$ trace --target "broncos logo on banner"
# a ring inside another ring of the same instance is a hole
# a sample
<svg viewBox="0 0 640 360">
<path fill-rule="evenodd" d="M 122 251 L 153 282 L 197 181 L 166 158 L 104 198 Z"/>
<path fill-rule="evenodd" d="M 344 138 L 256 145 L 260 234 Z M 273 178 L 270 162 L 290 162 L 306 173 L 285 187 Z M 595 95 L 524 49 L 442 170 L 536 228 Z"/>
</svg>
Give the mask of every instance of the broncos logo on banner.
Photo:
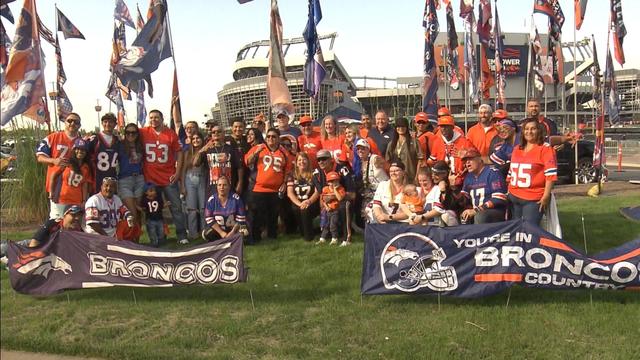
<svg viewBox="0 0 640 360">
<path fill-rule="evenodd" d="M 18 263 L 14 264 L 13 267 L 18 272 L 22 274 L 26 274 L 30 273 L 43 276 L 44 278 L 48 278 L 49 274 L 52 270 L 61 271 L 67 275 L 72 272 L 72 268 L 70 264 L 55 254 L 46 255 L 43 251 L 37 251 L 27 254 L 21 254 L 18 258 Z"/>
</svg>

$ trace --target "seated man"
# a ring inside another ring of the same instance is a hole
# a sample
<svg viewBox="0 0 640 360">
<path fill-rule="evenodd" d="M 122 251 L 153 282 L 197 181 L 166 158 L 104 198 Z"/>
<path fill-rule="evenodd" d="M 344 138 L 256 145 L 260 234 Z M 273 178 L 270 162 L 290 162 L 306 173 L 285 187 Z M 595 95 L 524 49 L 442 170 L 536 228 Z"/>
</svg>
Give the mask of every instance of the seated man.
<svg viewBox="0 0 640 360">
<path fill-rule="evenodd" d="M 50 235 L 62 229 L 73 231 L 82 231 L 81 223 L 84 210 L 80 205 L 68 205 L 64 211 L 62 219 L 49 219 L 38 229 L 31 239 L 27 239 L 16 242 L 17 244 L 34 248 L 39 246 L 44 243 L 49 239 Z M 8 241 L 2 241 L 0 248 L 0 255 L 2 258 L 0 261 L 6 264 L 6 254 L 8 245 Z"/>
<path fill-rule="evenodd" d="M 462 152 L 461 156 L 468 172 L 464 180 L 461 192 L 469 201 L 473 208 L 464 210 L 461 215 L 462 223 L 469 223 L 480 224 L 504 221 L 506 208 L 507 196 L 507 190 L 505 182 L 499 170 L 491 166 L 485 166 L 480 153 L 474 148 L 470 148 Z"/>
<path fill-rule="evenodd" d="M 432 167 L 432 171 L 433 187 L 426 195 L 424 207 L 422 214 L 417 214 L 410 218 L 410 223 L 435 226 L 454 226 L 459 225 L 458 215 L 464 208 L 464 204 L 466 201 L 463 196 L 456 192 L 452 187 L 450 183 L 450 169 L 448 163 L 442 160 L 436 162 Z"/>
<path fill-rule="evenodd" d="M 86 231 L 89 233 L 100 234 L 106 236 L 115 237 L 117 225 L 119 220 L 126 220 L 129 227 L 133 227 L 133 217 L 129 210 L 115 193 L 117 189 L 117 180 L 112 177 L 107 177 L 103 179 L 100 192 L 90 197 L 85 204 L 86 212 Z"/>
</svg>

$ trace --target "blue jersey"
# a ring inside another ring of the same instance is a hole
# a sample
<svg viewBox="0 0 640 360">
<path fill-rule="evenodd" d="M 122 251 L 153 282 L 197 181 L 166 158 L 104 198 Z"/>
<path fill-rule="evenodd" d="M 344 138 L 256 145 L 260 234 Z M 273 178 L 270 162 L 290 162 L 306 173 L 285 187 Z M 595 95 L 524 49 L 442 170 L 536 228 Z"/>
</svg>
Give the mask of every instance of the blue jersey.
<svg viewBox="0 0 640 360">
<path fill-rule="evenodd" d="M 240 197 L 234 193 L 230 193 L 224 207 L 221 203 L 216 192 L 208 200 L 205 209 L 205 220 L 208 226 L 210 227 L 217 223 L 223 231 L 227 232 L 231 231 L 235 224 L 242 225 L 246 225 L 246 218 L 245 207 Z"/>
<path fill-rule="evenodd" d="M 102 181 L 105 177 L 112 177 L 117 178 L 118 174 L 119 158 L 118 154 L 121 144 L 116 134 L 113 134 L 111 144 L 108 144 L 104 137 L 104 134 L 100 133 L 99 134 L 91 137 L 88 144 L 90 158 L 94 169 L 96 189 L 101 189 Z"/>
<path fill-rule="evenodd" d="M 129 153 L 126 152 L 126 148 L 124 144 L 119 147 L 118 158 L 120 167 L 119 168 L 119 177 L 120 179 L 135 175 L 142 175 L 142 161 L 144 154 L 139 152 L 132 146 Z"/>
<path fill-rule="evenodd" d="M 473 207 L 479 210 L 501 207 L 506 206 L 507 194 L 507 188 L 504 179 L 499 171 L 491 166 L 485 166 L 478 176 L 472 173 L 468 173 L 465 177 L 461 193 L 471 200 Z"/>
</svg>

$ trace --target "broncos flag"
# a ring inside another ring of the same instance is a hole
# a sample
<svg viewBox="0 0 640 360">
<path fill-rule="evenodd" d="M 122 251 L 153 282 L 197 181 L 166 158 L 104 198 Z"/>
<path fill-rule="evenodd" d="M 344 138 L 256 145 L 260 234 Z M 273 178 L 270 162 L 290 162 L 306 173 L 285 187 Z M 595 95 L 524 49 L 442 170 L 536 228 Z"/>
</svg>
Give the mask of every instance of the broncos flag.
<svg viewBox="0 0 640 360">
<path fill-rule="evenodd" d="M 326 69 L 316 28 L 322 17 L 322 13 L 319 0 L 309 0 L 309 17 L 303 35 L 307 48 L 307 58 L 304 67 L 304 80 L 303 87 L 305 92 L 311 97 L 317 100 L 320 93 L 320 87 L 322 82 L 326 75 Z"/>
<path fill-rule="evenodd" d="M 44 99 L 46 95 L 41 58 L 41 49 L 35 0 L 25 0 L 15 33 L 15 37 L 10 49 L 9 58 L 5 74 L 5 82 L 0 97 L 0 125 L 5 125 L 15 116 L 22 114 L 40 123 L 49 122 Z"/>
<path fill-rule="evenodd" d="M 67 80 L 65 71 L 63 66 L 61 54 L 61 50 L 58 39 L 57 32 L 55 38 L 56 44 L 55 51 L 57 67 L 57 95 L 56 99 L 57 103 L 57 115 L 58 121 L 64 121 L 69 114 L 73 111 L 73 107 L 63 87 Z"/>
<path fill-rule="evenodd" d="M 494 38 L 495 50 L 494 54 L 495 72 L 496 97 L 495 104 L 495 109 L 506 109 L 506 97 L 505 93 L 506 83 L 506 78 L 502 62 L 504 47 L 504 41 L 501 30 L 498 13 L 497 4 L 496 2 L 494 25 Z"/>
<path fill-rule="evenodd" d="M 365 231 L 365 250 L 361 286 L 362 294 L 439 294 L 457 297 L 474 298 L 495 294 L 515 285 L 537 288 L 558 289 L 590 289 L 637 290 L 640 286 L 640 238 L 596 255 L 588 256 L 562 240 L 534 225 L 519 219 L 505 222 L 480 225 L 464 225 L 446 228 L 410 226 L 406 224 L 369 224 Z"/>
<path fill-rule="evenodd" d="M 85 39 L 84 35 L 80 32 L 78 28 L 56 7 L 57 18 L 58 26 L 57 31 L 61 31 L 63 34 L 65 39 L 74 38 Z"/>
<path fill-rule="evenodd" d="M 458 90 L 459 86 L 458 59 L 458 38 L 453 17 L 453 10 L 451 2 L 447 2 L 446 7 L 447 35 L 447 43 L 448 47 L 447 60 L 447 75 L 451 89 Z"/>
<path fill-rule="evenodd" d="M 270 41 L 269 62 L 267 82 L 267 91 L 269 99 L 271 105 L 276 111 L 281 110 L 285 110 L 290 114 L 294 113 L 294 108 L 289 90 L 287 84 L 286 69 L 282 47 L 283 37 L 283 27 L 279 11 L 277 0 L 271 0 L 270 15 Z"/>
<path fill-rule="evenodd" d="M 424 75 L 422 92 L 423 100 L 422 110 L 428 114 L 435 116 L 437 115 L 438 101 L 437 92 L 438 88 L 437 75 L 437 69 L 435 61 L 434 45 L 439 31 L 439 25 L 436 10 L 436 0 L 426 0 L 423 18 L 423 26 L 425 30 L 424 49 L 424 68 L 423 75 Z"/>
<path fill-rule="evenodd" d="M 112 237 L 61 230 L 51 235 L 48 241 L 36 249 L 26 248 L 10 241 L 7 254 L 10 281 L 13 289 L 20 293 L 32 295 L 50 295 L 73 289 L 110 287 L 117 286 L 140 287 L 168 287 L 190 285 L 207 285 L 246 282 L 248 270 L 244 268 L 242 238 L 240 234 L 178 251 L 165 250 L 149 247 L 126 241 L 118 241 Z"/>
<path fill-rule="evenodd" d="M 626 28 L 623 21 L 622 10 L 622 0 L 611 0 L 611 15 L 612 27 L 614 31 L 613 39 L 614 46 L 614 50 L 615 58 L 622 67 L 625 63 L 625 59 L 623 47 L 623 40 L 627 33 Z"/>
</svg>

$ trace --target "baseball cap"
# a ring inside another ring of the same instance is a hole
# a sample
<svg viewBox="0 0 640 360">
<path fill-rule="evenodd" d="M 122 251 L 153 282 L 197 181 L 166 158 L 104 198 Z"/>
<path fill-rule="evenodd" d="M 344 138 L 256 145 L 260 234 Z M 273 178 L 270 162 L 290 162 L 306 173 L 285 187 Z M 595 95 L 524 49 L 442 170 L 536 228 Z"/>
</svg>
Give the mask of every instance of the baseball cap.
<svg viewBox="0 0 640 360">
<path fill-rule="evenodd" d="M 462 149 L 459 154 L 459 157 L 462 159 L 473 158 L 480 157 L 481 155 L 477 149 L 473 148 L 465 148 L 467 149 Z"/>
<path fill-rule="evenodd" d="M 287 111 L 283 109 L 284 110 L 281 110 L 277 111 L 276 116 L 277 117 L 283 116 L 287 116 L 288 117 L 289 115 Z"/>
<path fill-rule="evenodd" d="M 507 126 L 514 129 L 516 128 L 516 125 L 513 120 L 509 119 L 510 118 L 506 118 L 499 121 L 498 124 L 503 126 Z"/>
<path fill-rule="evenodd" d="M 87 142 L 81 138 L 78 138 L 74 141 L 73 145 L 73 149 L 81 149 L 86 150 L 87 146 Z"/>
<path fill-rule="evenodd" d="M 339 174 L 333 170 L 326 175 L 326 180 L 329 181 L 339 180 L 340 178 Z"/>
<path fill-rule="evenodd" d="M 439 173 L 449 172 L 449 167 L 447 163 L 445 161 L 441 160 L 439 161 L 437 161 L 432 167 L 432 172 Z"/>
<path fill-rule="evenodd" d="M 451 114 L 450 110 L 445 106 L 443 106 L 439 108 L 437 112 L 438 117 L 446 116 L 450 116 Z"/>
<path fill-rule="evenodd" d="M 300 117 L 299 122 L 300 125 L 313 122 L 312 121 L 312 119 L 309 115 L 305 115 Z"/>
<path fill-rule="evenodd" d="M 453 118 L 449 115 L 443 115 L 445 116 L 440 116 L 438 120 L 438 125 L 441 126 L 455 126 L 455 122 Z"/>
<path fill-rule="evenodd" d="M 399 160 L 394 160 L 390 162 L 389 168 L 393 167 L 397 167 L 403 170 L 404 172 L 405 168 L 405 165 Z"/>
<path fill-rule="evenodd" d="M 417 123 L 424 122 L 428 122 L 429 120 L 428 114 L 424 112 L 419 112 L 415 115 L 414 120 Z"/>
<path fill-rule="evenodd" d="M 357 140 L 356 144 L 355 144 L 357 148 L 359 146 L 364 147 L 368 149 L 370 149 L 370 145 L 368 141 L 366 139 L 362 138 L 358 140 Z"/>
<path fill-rule="evenodd" d="M 501 120 L 507 118 L 508 118 L 508 113 L 506 110 L 502 109 L 497 109 L 499 110 L 494 111 L 491 118 L 492 120 L 496 119 Z"/>
<path fill-rule="evenodd" d="M 331 153 L 327 150 L 323 149 L 317 152 L 316 157 L 317 160 L 326 159 L 328 159 L 332 157 Z"/>
<path fill-rule="evenodd" d="M 80 205 L 68 205 L 65 209 L 63 215 L 65 215 L 68 213 L 75 214 L 84 212 L 84 208 Z"/>
</svg>

